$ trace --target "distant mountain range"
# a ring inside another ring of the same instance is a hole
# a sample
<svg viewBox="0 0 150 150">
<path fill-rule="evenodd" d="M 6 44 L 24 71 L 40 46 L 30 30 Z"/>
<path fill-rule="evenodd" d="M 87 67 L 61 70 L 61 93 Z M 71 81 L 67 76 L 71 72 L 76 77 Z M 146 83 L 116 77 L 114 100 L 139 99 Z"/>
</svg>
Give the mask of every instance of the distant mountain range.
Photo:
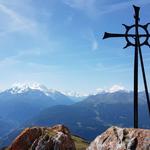
<svg viewBox="0 0 150 150">
<path fill-rule="evenodd" d="M 0 137 L 15 127 L 19 126 L 27 120 L 35 116 L 41 111 L 49 107 L 57 105 L 69 105 L 75 103 L 73 100 L 61 93 L 57 91 L 53 90 L 48 90 L 46 87 L 38 85 L 31 86 L 27 85 L 22 85 L 24 86 L 14 86 L 11 88 L 0 93 L 0 125 L 4 127 L 0 129 Z M 5 123 L 5 127 L 4 125 Z"/>
<path fill-rule="evenodd" d="M 115 125 L 123 127 L 133 127 L 133 94 L 132 92 L 120 91 L 116 91 L 118 92 L 110 93 L 103 93 L 87 97 L 86 99 L 80 102 L 67 106 L 57 106 L 51 107 L 40 112 L 39 115 L 33 118 L 29 121 L 28 120 L 28 125 L 42 125 L 46 126 L 55 124 L 60 123 L 67 125 L 71 130 L 73 133 L 81 136 L 85 138 L 90 140 L 94 138 L 97 135 L 102 132 L 107 128 L 111 126 Z M 148 115 L 148 111 L 146 103 L 145 95 L 146 94 L 142 92 L 140 93 L 139 94 L 139 126 L 142 128 L 150 128 L 150 119 Z"/>
<path fill-rule="evenodd" d="M 21 131 L 24 127 L 41 125 L 44 126 L 49 126 L 57 124 L 64 124 L 70 128 L 73 133 L 78 135 L 89 140 L 94 138 L 109 127 L 113 125 L 124 127 L 133 127 L 133 93 L 123 89 L 114 90 L 110 91 L 102 91 L 97 94 L 93 95 L 82 97 L 86 99 L 78 99 L 76 103 L 71 97 L 71 95 L 67 96 L 57 91 L 53 90 L 49 90 L 43 86 L 26 86 L 16 86 L 4 91 L 0 93 L 0 146 L 4 146 L 10 143 L 12 139 L 16 137 Z M 146 104 L 145 93 L 141 92 L 139 94 L 139 112 L 140 128 L 150 128 L 150 121 Z M 73 97 L 77 99 L 77 96 Z"/>
</svg>

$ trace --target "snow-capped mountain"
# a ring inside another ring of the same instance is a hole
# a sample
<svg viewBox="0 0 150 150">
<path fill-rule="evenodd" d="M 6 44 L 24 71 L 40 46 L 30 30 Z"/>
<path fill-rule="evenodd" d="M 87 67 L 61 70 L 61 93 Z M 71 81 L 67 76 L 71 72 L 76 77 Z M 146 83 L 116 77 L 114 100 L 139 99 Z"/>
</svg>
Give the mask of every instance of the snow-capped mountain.
<svg viewBox="0 0 150 150">
<path fill-rule="evenodd" d="M 71 99 L 75 102 L 78 102 L 83 100 L 89 96 L 89 94 L 85 94 L 72 91 L 62 91 L 64 92 L 60 92 L 62 93 Z"/>
<path fill-rule="evenodd" d="M 62 94 L 68 97 L 75 99 L 82 99 L 82 100 L 91 95 L 95 95 L 103 93 L 114 93 L 120 91 L 125 92 L 129 92 L 125 87 L 118 85 L 114 85 L 111 87 L 107 89 L 103 88 L 98 88 L 93 92 L 85 93 L 81 93 L 74 91 L 60 91 L 53 89 L 49 89 L 45 86 L 38 83 L 22 83 L 24 84 L 20 83 L 17 83 L 13 84 L 11 88 L 6 90 L 3 90 L 9 92 L 12 94 L 19 94 L 34 90 L 40 91 L 44 94 L 46 95 L 54 98 L 56 94 Z"/>
<path fill-rule="evenodd" d="M 89 95 L 95 95 L 105 93 L 109 93 L 122 92 L 131 92 L 124 87 L 119 85 L 113 85 L 113 86 L 107 89 L 99 88 L 98 88 L 92 93 Z"/>
<path fill-rule="evenodd" d="M 29 83 L 25 84 L 17 83 L 13 85 L 8 91 L 12 93 L 13 94 L 17 94 L 27 92 L 31 90 L 38 90 L 42 92 L 46 95 L 49 96 L 47 95 L 51 95 L 51 93 L 57 93 L 57 91 L 52 89 L 53 90 L 48 89 L 46 86 L 36 83 L 31 84 Z"/>
<path fill-rule="evenodd" d="M 32 92 L 34 91 L 39 92 L 51 98 L 52 98 L 52 99 L 57 101 L 59 98 L 60 100 L 60 102 L 58 101 L 58 105 L 60 103 L 60 104 L 64 104 L 62 102 L 62 97 L 67 100 L 65 103 L 66 104 L 68 100 L 69 103 L 70 103 L 68 99 L 68 95 L 53 89 L 49 89 L 45 86 L 37 83 L 29 84 L 31 83 L 24 84 L 16 83 L 18 84 L 14 84 L 11 88 L 4 91 L 2 92 L 7 92 L 14 95 L 17 94 L 23 94 L 28 93 L 32 91 Z"/>
<path fill-rule="evenodd" d="M 131 92 L 124 87 L 119 85 L 114 85 L 111 87 L 106 89 L 104 88 L 97 88 L 95 91 L 87 93 L 81 93 L 73 91 L 64 91 L 60 93 L 62 93 L 70 98 L 76 102 L 82 101 L 83 100 L 90 96 L 100 94 L 105 94 L 103 93 L 108 94 L 109 94 L 117 92 L 124 92 L 126 93 Z"/>
<path fill-rule="evenodd" d="M 11 122 L 17 126 L 27 120 L 33 117 L 39 113 L 41 111 L 47 108 L 58 105 L 69 105 L 83 100 L 87 98 L 92 94 L 81 94 L 76 92 L 60 92 L 56 90 L 49 89 L 46 87 L 42 85 L 36 83 L 34 84 L 22 84 L 18 83 L 20 84 L 15 84 L 10 88 L 1 92 L 0 93 L 0 113 L 3 118 L 8 118 L 5 120 L 6 119 L 2 120 L 5 122 L 6 121 Z M 104 90 L 106 91 L 104 92 L 112 93 L 116 91 L 124 90 L 125 89 L 116 86 L 109 91 Z M 102 93 L 102 91 L 100 92 L 96 92 L 98 93 Z M 93 95 L 97 95 L 95 94 L 93 94 Z"/>
<path fill-rule="evenodd" d="M 42 110 L 52 106 L 59 105 L 69 105 L 74 103 L 72 100 L 63 94 L 57 91 L 48 89 L 44 86 L 37 84 L 30 84 L 32 85 L 26 84 L 15 84 L 9 89 L 5 90 L 2 92 L 0 92 L 0 113 L 3 118 L 7 118 L 7 120 L 11 121 L 13 120 L 16 124 L 17 125 L 34 116 L 38 114 Z"/>
</svg>

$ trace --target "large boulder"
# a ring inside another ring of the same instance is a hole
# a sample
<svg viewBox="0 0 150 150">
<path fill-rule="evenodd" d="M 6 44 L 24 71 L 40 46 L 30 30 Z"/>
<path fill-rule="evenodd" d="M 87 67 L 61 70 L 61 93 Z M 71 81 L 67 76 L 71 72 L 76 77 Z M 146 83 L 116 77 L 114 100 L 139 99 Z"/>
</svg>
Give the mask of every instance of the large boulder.
<svg viewBox="0 0 150 150">
<path fill-rule="evenodd" d="M 8 150 L 45 150 L 75 150 L 75 145 L 71 137 L 71 135 L 69 129 L 62 125 L 57 125 L 51 128 L 44 128 L 38 127 L 28 128 L 23 131 L 13 142 L 11 146 L 9 146 Z"/>
<path fill-rule="evenodd" d="M 150 150 L 150 130 L 139 129 L 127 128 L 111 127 L 105 132 L 96 138 L 90 145 L 87 149 L 88 150 Z"/>
</svg>

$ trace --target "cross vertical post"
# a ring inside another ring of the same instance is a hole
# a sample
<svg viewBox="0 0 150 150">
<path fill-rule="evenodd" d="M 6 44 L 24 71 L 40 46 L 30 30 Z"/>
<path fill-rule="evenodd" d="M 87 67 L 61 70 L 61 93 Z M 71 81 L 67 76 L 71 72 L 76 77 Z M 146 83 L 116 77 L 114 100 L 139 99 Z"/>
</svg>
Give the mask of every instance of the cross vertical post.
<svg viewBox="0 0 150 150">
<path fill-rule="evenodd" d="M 140 8 L 135 6 L 134 5 L 135 14 L 134 19 L 135 17 L 135 36 L 136 34 L 135 39 L 135 51 L 134 66 L 134 128 L 138 128 L 138 55 L 139 41 L 138 43 L 139 39 L 139 33 L 138 29 L 139 25 L 138 23 L 140 19 L 139 18 L 139 14 Z"/>
</svg>

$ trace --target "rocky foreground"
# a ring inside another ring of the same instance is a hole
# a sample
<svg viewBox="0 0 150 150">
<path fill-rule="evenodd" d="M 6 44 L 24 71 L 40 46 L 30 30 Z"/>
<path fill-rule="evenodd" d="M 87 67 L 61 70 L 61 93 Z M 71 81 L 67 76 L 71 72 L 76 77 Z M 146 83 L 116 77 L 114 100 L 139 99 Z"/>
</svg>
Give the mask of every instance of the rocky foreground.
<svg viewBox="0 0 150 150">
<path fill-rule="evenodd" d="M 88 150 L 150 150 L 150 130 L 139 129 L 125 128 L 111 127 L 105 132 L 96 138 L 90 145 L 87 149 Z"/>
<path fill-rule="evenodd" d="M 8 149 L 11 150 L 27 150 L 31 149 L 32 150 L 39 150 L 64 149 L 70 149 L 75 150 L 75 145 L 72 139 L 71 138 L 69 130 L 65 127 L 61 125 L 60 125 L 49 128 L 38 128 L 36 127 L 32 128 L 28 128 L 26 129 L 19 135 Z"/>
<path fill-rule="evenodd" d="M 150 150 L 150 130 L 138 129 L 123 128 L 113 127 L 110 128 L 105 132 L 96 138 L 90 145 L 84 140 L 78 137 L 74 136 L 72 136 L 68 128 L 62 125 L 57 125 L 55 126 L 50 128 L 38 127 L 28 128 L 23 131 L 12 143 L 9 147 L 4 150 Z"/>
<path fill-rule="evenodd" d="M 68 128 L 62 125 L 57 125 L 50 128 L 39 127 L 27 128 L 15 139 L 9 147 L 4 150 L 77 150 L 75 149 L 84 150 L 88 145 L 88 143 L 82 139 L 78 137 L 74 136 L 72 136 Z"/>
</svg>

